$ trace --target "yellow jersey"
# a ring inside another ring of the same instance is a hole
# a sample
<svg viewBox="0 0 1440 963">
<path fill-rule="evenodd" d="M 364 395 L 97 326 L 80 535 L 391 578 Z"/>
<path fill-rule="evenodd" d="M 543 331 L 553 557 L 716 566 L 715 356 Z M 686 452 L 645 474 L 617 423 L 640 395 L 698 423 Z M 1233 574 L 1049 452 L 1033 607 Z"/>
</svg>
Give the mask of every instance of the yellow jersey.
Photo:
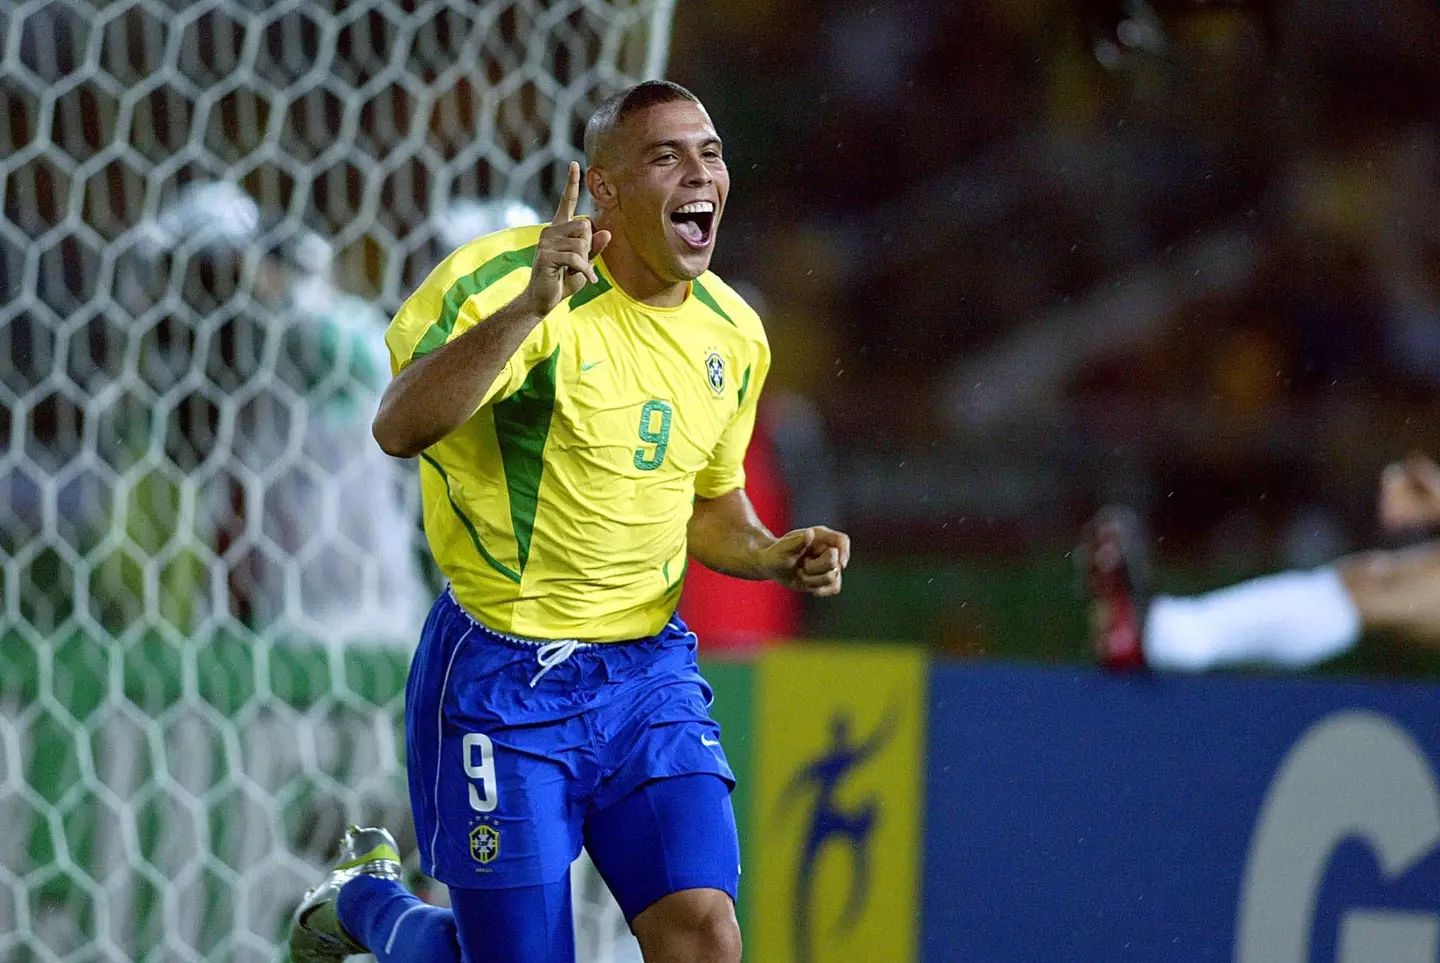
<svg viewBox="0 0 1440 963">
<path fill-rule="evenodd" d="M 691 283 L 685 301 L 676 308 L 651 307 L 629 297 L 611 278 L 602 257 L 595 262 L 599 280 L 562 302 L 528 335 L 464 425 L 420 455 L 425 530 L 431 550 L 462 606 L 490 628 L 530 638 L 605 642 L 640 638 L 658 633 L 676 609 L 687 561 L 686 532 L 695 497 L 715 498 L 744 486 L 743 462 L 771 355 L 760 320 L 740 296 L 709 271 Z M 394 373 L 466 332 L 518 296 L 527 286 L 541 226 L 501 230 L 463 246 L 440 264 L 399 310 L 385 334 Z"/>
</svg>

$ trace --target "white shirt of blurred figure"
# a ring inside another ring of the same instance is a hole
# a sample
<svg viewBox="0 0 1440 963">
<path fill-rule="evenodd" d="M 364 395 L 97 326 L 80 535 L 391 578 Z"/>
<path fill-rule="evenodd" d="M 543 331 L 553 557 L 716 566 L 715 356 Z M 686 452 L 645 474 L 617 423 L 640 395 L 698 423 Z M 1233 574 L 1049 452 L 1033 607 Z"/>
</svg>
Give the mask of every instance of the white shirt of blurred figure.
<svg viewBox="0 0 1440 963">
<path fill-rule="evenodd" d="M 259 621 L 280 639 L 293 635 L 318 639 L 330 645 L 409 645 L 417 635 L 431 600 L 416 549 L 419 499 L 413 471 L 383 453 L 371 436 L 371 423 L 390 372 L 383 334 L 388 318 L 365 301 L 336 289 L 325 277 L 311 275 L 293 280 L 280 315 L 287 326 L 281 347 L 299 342 L 336 352 L 330 376 L 342 390 L 312 391 L 292 401 L 301 420 L 298 451 L 287 438 L 267 438 L 260 446 L 269 450 L 262 530 L 288 563 L 261 565 L 255 596 L 260 605 L 281 605 Z"/>
</svg>

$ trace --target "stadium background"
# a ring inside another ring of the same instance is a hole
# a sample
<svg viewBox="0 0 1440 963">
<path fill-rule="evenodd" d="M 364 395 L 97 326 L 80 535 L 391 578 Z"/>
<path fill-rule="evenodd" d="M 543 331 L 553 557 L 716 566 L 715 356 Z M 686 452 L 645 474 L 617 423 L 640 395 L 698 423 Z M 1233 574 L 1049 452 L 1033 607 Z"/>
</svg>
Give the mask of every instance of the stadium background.
<svg viewBox="0 0 1440 963">
<path fill-rule="evenodd" d="M 925 3 L 782 0 L 680 4 L 658 49 L 653 7 L 620 3 L 31 2 L 1 11 L 4 215 L 0 225 L 0 556 L 4 563 L 0 693 L 0 959 L 272 959 L 276 925 L 347 818 L 405 820 L 396 718 L 404 648 L 326 647 L 287 637 L 254 612 L 189 605 L 188 592 L 231 603 L 235 551 L 204 552 L 180 532 L 199 477 L 242 476 L 214 437 L 198 445 L 179 412 L 244 407 L 200 360 L 176 386 L 144 384 L 145 329 L 117 287 L 142 226 L 185 182 L 236 180 L 260 201 L 277 248 L 308 228 L 334 244 L 336 284 L 388 312 L 422 268 L 437 207 L 454 196 L 516 195 L 545 211 L 587 109 L 623 77 L 662 71 L 702 95 L 726 138 L 734 188 L 716 270 L 759 291 L 776 355 L 769 394 L 824 429 L 826 453 L 791 504 L 849 529 L 858 546 L 843 598 L 806 609 L 803 646 L 712 666 L 728 742 L 746 779 L 747 927 L 753 959 L 1436 959 L 1434 775 L 1433 656 L 1377 638 L 1331 670 L 1366 680 L 1105 680 L 1083 667 L 1085 630 L 1069 554 L 1079 525 L 1098 504 L 1121 499 L 1141 509 L 1158 535 L 1161 586 L 1195 588 L 1376 543 L 1372 486 L 1380 465 L 1411 448 L 1434 452 L 1440 360 L 1436 10 L 1433 4 Z M 1379 799 L 1337 798 L 1338 836 L 1319 840 L 1294 938 L 1240 951 L 1257 829 L 1292 754 L 1337 732 L 1350 751 L 1319 766 L 1337 785 L 1380 785 Z M 874 752 L 836 763 L 832 815 L 854 829 L 817 850 L 813 891 L 800 886 L 826 758 L 875 738 Z M 145 424 L 149 446 L 116 426 Z M 215 316 L 247 319 L 224 298 Z"/>
</svg>

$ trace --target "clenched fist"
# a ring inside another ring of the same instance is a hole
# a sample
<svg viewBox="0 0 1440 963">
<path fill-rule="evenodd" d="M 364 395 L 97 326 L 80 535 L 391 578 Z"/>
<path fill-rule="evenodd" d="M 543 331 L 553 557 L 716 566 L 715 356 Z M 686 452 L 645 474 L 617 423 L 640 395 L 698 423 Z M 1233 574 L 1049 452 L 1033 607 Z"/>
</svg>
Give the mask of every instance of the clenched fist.
<svg viewBox="0 0 1440 963">
<path fill-rule="evenodd" d="M 1440 525 L 1440 468 L 1431 459 L 1417 454 L 1387 466 L 1382 475 L 1380 488 L 1379 509 L 1381 521 L 1386 529 L 1393 531 Z"/>
<path fill-rule="evenodd" d="M 850 559 L 850 540 L 848 535 L 821 525 L 788 532 L 761 552 L 761 561 L 770 578 L 791 589 L 819 597 L 837 596 L 841 592 L 843 573 Z"/>
</svg>

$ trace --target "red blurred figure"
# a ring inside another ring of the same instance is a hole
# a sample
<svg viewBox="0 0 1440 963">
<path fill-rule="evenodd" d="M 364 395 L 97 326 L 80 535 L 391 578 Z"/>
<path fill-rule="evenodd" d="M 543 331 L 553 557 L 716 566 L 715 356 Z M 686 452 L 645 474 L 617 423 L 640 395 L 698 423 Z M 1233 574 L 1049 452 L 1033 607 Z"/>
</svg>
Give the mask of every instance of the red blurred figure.
<svg viewBox="0 0 1440 963">
<path fill-rule="evenodd" d="M 697 563 L 688 569 L 679 609 L 680 615 L 698 636 L 703 654 L 747 655 L 777 641 L 796 637 L 802 624 L 802 598 L 774 582 L 744 580 L 722 575 Z M 745 490 L 761 521 L 774 533 L 792 529 L 787 485 L 781 472 L 766 405 L 762 397 L 754 432 L 744 462 L 746 476 Z"/>
</svg>

